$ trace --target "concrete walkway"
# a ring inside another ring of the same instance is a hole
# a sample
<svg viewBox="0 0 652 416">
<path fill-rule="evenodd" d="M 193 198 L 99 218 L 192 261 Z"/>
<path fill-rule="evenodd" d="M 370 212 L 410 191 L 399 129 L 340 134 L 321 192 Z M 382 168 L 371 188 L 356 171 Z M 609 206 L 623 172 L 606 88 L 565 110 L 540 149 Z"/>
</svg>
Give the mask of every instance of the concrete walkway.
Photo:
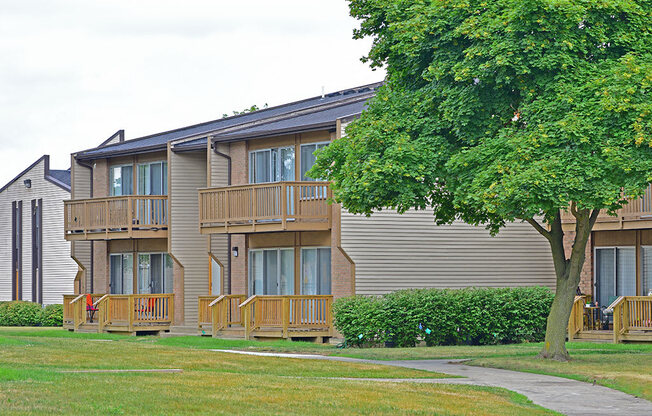
<svg viewBox="0 0 652 416">
<path fill-rule="evenodd" d="M 261 356 L 326 360 L 330 361 L 359 362 L 419 369 L 461 376 L 466 378 L 408 379 L 363 379 L 381 382 L 402 382 L 462 384 L 501 387 L 522 394 L 538 405 L 568 415 L 587 415 L 652 416 L 652 402 L 609 388 L 564 378 L 506 370 L 464 365 L 461 360 L 421 360 L 387 361 L 366 360 L 344 357 L 298 354 L 269 353 L 229 350 L 214 350 L 212 351 Z"/>
</svg>

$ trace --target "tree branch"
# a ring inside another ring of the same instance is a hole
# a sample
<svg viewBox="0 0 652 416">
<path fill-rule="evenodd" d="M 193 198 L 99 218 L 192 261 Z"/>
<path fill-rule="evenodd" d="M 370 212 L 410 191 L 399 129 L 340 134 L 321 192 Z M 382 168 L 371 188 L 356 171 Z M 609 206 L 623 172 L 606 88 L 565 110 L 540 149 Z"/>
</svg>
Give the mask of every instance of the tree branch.
<svg viewBox="0 0 652 416">
<path fill-rule="evenodd" d="M 526 218 L 525 220 L 535 228 L 535 230 L 545 237 L 546 239 L 550 240 L 551 238 L 551 233 L 547 230 L 533 218 Z"/>
<path fill-rule="evenodd" d="M 591 213 L 589 220 L 589 225 L 591 231 L 595 223 L 596 222 L 600 212 L 600 209 L 594 209 Z"/>
</svg>

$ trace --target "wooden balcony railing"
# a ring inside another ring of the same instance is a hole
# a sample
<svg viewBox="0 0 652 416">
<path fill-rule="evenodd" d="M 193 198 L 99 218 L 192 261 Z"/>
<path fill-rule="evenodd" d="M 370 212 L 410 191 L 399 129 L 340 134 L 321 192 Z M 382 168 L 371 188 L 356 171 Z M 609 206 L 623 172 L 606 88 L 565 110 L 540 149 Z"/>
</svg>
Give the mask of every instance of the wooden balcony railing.
<svg viewBox="0 0 652 416">
<path fill-rule="evenodd" d="M 326 230 L 331 228 L 331 209 L 328 203 L 331 194 L 327 182 L 307 182 L 281 182 L 203 189 L 199 191 L 200 229 L 203 234 L 220 233 L 246 233 L 289 230 L 296 231 Z"/>
<path fill-rule="evenodd" d="M 67 240 L 86 240 L 120 238 L 167 238 L 168 210 L 168 196 L 153 196 L 133 195 L 125 196 L 64 201 L 64 224 L 65 236 Z"/>
<path fill-rule="evenodd" d="M 652 185 L 651 183 L 645 191 L 644 195 L 636 199 L 629 200 L 628 204 L 616 212 L 615 216 L 609 215 L 605 210 L 601 211 L 593 229 L 598 231 L 602 230 L 623 229 L 652 228 Z M 575 224 L 575 218 L 568 210 L 562 213 L 562 223 L 567 224 Z"/>
<path fill-rule="evenodd" d="M 93 294 L 93 306 L 97 309 L 93 317 L 93 324 L 97 325 L 97 332 L 112 331 L 120 331 L 129 332 L 155 330 L 160 330 L 170 326 L 173 322 L 174 312 L 173 294 L 104 295 L 100 294 Z M 76 330 L 84 325 L 91 324 L 87 311 L 86 294 L 76 296 L 72 295 L 64 295 L 63 316 L 64 327 Z"/>
<path fill-rule="evenodd" d="M 614 342 L 617 343 L 623 340 L 631 340 L 632 335 L 637 332 L 641 335 L 648 338 L 647 341 L 652 341 L 652 296 L 621 296 L 609 306 L 613 311 L 613 330 Z M 637 342 L 642 339 L 636 339 Z"/>
<path fill-rule="evenodd" d="M 311 336 L 317 333 L 321 336 L 332 336 L 332 305 L 333 299 L 332 295 L 306 295 L 272 296 L 253 295 L 240 305 L 244 327 L 245 340 L 249 338 L 256 333 L 280 331 L 280 335 L 284 338 L 289 338 L 293 336 Z"/>
<path fill-rule="evenodd" d="M 247 299 L 245 295 L 221 295 L 219 296 L 200 296 L 198 300 L 199 316 L 198 327 L 201 332 L 210 327 L 212 337 L 215 337 L 220 330 L 237 325 L 242 326 L 240 304 Z"/>
<path fill-rule="evenodd" d="M 605 316 L 613 316 L 611 325 L 605 318 L 605 328 L 612 325 L 612 329 L 596 330 L 590 324 L 590 317 L 585 313 L 586 296 L 576 296 L 572 308 L 568 326 L 568 340 L 582 339 L 582 333 L 593 334 L 601 332 L 610 338 L 612 337 L 614 344 L 625 341 L 644 342 L 652 342 L 652 296 L 620 296 L 610 305 L 604 311 Z"/>
</svg>

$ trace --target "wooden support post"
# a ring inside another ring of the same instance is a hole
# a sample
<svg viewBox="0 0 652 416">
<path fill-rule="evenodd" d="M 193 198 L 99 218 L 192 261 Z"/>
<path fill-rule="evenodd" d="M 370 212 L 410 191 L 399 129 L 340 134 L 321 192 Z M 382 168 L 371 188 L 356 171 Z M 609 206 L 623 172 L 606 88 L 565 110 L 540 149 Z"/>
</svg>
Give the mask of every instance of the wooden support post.
<svg viewBox="0 0 652 416">
<path fill-rule="evenodd" d="M 128 304 L 129 312 L 129 322 L 128 324 L 129 332 L 133 332 L 133 325 L 135 317 L 135 300 L 134 295 L 129 295 L 129 300 Z"/>
<path fill-rule="evenodd" d="M 290 315 L 290 299 L 285 295 L 282 300 L 282 332 L 282 337 L 286 340 L 288 337 L 288 330 Z"/>
<path fill-rule="evenodd" d="M 621 305 L 619 304 L 613 308 L 613 338 L 614 344 L 615 344 L 619 343 L 620 329 L 620 323 Z"/>
<path fill-rule="evenodd" d="M 216 338 L 217 337 L 219 314 L 219 304 L 217 305 L 213 305 L 211 308 L 211 321 L 212 319 L 211 328 L 211 334 L 212 338 Z"/>
<path fill-rule="evenodd" d="M 127 199 L 127 209 L 128 231 L 128 236 L 132 238 L 132 232 L 134 219 L 133 210 L 133 200 L 131 196 L 130 195 Z"/>
<path fill-rule="evenodd" d="M 285 230 L 287 229 L 286 220 L 287 222 L 287 196 L 288 188 L 286 183 L 282 183 L 281 186 L 281 213 L 282 229 Z"/>
<path fill-rule="evenodd" d="M 249 340 L 250 316 L 250 310 L 249 305 L 245 305 L 244 311 L 244 334 L 245 340 Z"/>
</svg>

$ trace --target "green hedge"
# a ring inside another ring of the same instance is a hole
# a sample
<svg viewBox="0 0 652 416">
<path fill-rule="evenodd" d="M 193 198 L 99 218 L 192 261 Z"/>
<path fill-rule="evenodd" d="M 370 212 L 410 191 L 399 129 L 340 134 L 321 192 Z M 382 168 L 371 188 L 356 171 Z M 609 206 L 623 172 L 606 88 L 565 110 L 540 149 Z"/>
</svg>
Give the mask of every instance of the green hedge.
<svg viewBox="0 0 652 416">
<path fill-rule="evenodd" d="M 44 308 L 40 304 L 30 302 L 20 301 L 14 301 L 10 302 L 0 302 L 0 326 L 62 326 L 63 316 L 63 309 L 62 305 L 49 305 Z"/>
<path fill-rule="evenodd" d="M 369 346 L 385 343 L 403 347 L 414 346 L 423 339 L 427 345 L 456 345 L 460 344 L 479 345 L 542 341 L 545 335 L 546 321 L 554 295 L 549 289 L 541 287 L 523 288 L 440 290 L 434 289 L 404 290 L 390 293 L 380 297 L 358 296 L 339 299 L 334 303 L 334 325 L 344 337 L 348 345 Z"/>
</svg>

